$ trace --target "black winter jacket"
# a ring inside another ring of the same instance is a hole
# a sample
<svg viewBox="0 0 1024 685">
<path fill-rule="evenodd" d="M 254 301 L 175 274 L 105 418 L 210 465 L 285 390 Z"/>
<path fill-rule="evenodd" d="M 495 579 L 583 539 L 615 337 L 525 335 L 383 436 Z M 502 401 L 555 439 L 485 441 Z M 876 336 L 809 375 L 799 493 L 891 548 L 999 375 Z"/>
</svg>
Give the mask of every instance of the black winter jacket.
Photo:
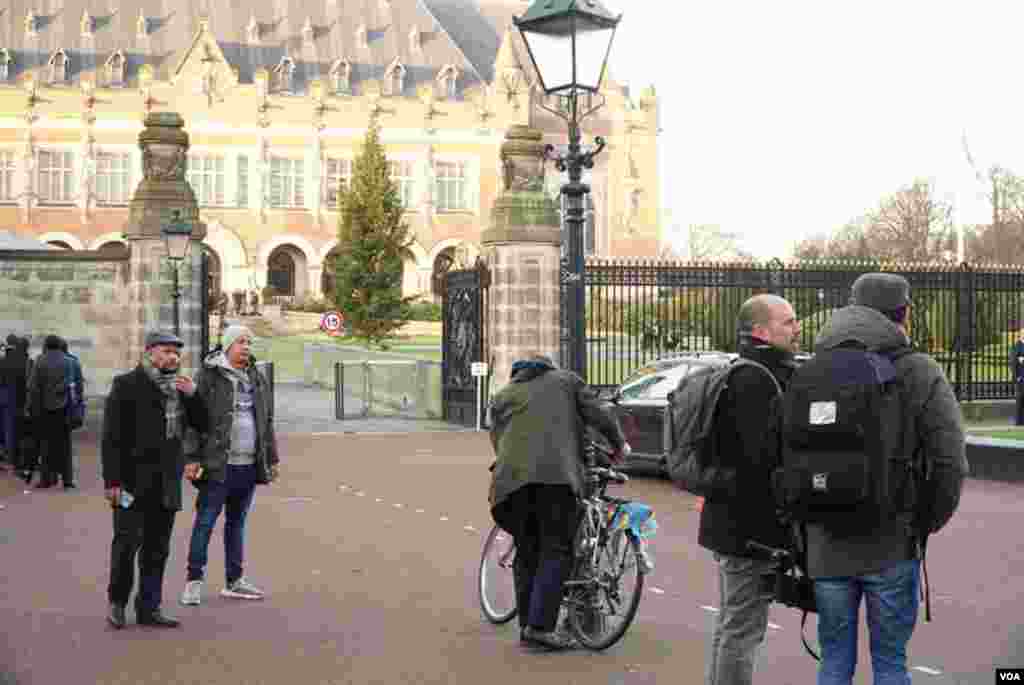
<svg viewBox="0 0 1024 685">
<path fill-rule="evenodd" d="M 167 510 L 181 510 L 181 483 L 184 461 L 181 439 L 166 439 L 165 396 L 140 365 L 135 370 L 115 377 L 105 405 L 102 444 L 102 475 L 106 487 L 118 485 L 138 498 L 149 500 L 159 497 L 161 505 Z M 202 398 L 198 392 L 191 397 L 179 393 L 187 425 L 200 432 L 207 431 L 206 413 Z"/>
<path fill-rule="evenodd" d="M 733 372 L 719 400 L 714 421 L 715 441 L 712 451 L 724 473 L 734 469 L 735 497 L 724 495 L 711 497 L 704 503 L 700 519 L 698 543 L 711 551 L 732 556 L 761 558 L 760 554 L 748 551 L 746 542 L 753 540 L 769 546 L 784 547 L 787 540 L 786 530 L 779 524 L 771 488 L 771 473 L 780 463 L 780 418 L 781 404 L 776 386 L 763 370 L 752 366 L 746 366 Z M 795 366 L 792 355 L 754 340 L 741 346 L 740 356 L 759 362 L 768 368 L 785 391 Z"/>
</svg>

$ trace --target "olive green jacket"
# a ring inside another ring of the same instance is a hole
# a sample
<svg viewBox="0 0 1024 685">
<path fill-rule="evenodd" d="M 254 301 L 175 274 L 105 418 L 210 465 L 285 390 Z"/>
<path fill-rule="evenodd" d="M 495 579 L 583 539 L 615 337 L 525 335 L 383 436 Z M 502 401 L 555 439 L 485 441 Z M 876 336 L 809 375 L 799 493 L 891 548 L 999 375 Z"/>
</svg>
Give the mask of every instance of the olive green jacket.
<svg viewBox="0 0 1024 685">
<path fill-rule="evenodd" d="M 489 496 L 491 507 L 497 506 L 518 489 L 529 484 L 569 485 L 578 496 L 584 483 L 581 437 L 586 424 L 592 426 L 605 436 L 614 448 L 622 449 L 625 439 L 617 420 L 606 403 L 574 373 L 558 369 L 521 371 L 492 400 L 492 425 L 489 436 L 496 456 Z"/>
</svg>

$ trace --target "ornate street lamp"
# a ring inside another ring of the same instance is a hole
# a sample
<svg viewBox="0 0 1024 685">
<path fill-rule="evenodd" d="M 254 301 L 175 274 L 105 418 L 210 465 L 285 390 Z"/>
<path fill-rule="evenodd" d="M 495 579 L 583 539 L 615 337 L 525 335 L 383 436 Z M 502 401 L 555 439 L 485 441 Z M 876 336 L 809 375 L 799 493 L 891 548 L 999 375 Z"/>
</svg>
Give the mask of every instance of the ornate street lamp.
<svg viewBox="0 0 1024 685">
<path fill-rule="evenodd" d="M 174 328 L 175 334 L 180 336 L 180 315 L 179 302 L 181 295 L 179 283 L 179 265 L 186 257 L 188 253 L 192 235 L 192 225 L 188 222 L 181 219 L 181 210 L 173 210 L 171 220 L 163 225 L 161 230 L 167 251 L 167 259 L 171 261 L 173 268 L 173 282 Z"/>
<path fill-rule="evenodd" d="M 585 332 L 584 233 L 584 196 L 590 192 L 590 187 L 582 182 L 583 169 L 593 169 L 593 159 L 606 145 L 602 137 L 595 137 L 596 148 L 582 152 L 579 123 L 604 104 L 600 91 L 614 34 L 621 17 L 612 13 L 598 0 L 536 0 L 521 18 L 513 19 L 523 38 L 544 92 L 564 99 L 564 106 L 554 109 L 542 104 L 543 108 L 567 121 L 569 144 L 565 155 L 555 155 L 553 146 L 547 145 L 546 156 L 554 161 L 559 172 L 568 172 L 569 183 L 562 185 L 561 192 L 565 197 L 566 220 L 569 236 L 568 263 L 563 262 L 563 281 L 572 292 L 568 329 L 570 344 L 568 366 L 586 380 Z M 584 111 L 580 109 L 582 95 L 596 96 L 599 102 Z"/>
</svg>

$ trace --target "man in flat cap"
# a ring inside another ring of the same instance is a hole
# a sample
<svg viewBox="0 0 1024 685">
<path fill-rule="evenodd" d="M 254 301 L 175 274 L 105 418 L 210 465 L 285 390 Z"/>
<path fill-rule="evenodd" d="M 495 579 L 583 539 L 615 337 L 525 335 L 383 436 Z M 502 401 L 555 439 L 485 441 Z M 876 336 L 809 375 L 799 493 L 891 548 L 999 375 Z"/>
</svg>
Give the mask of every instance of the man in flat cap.
<svg viewBox="0 0 1024 685">
<path fill-rule="evenodd" d="M 850 305 L 837 311 L 816 338 L 815 351 L 820 353 L 853 343 L 869 351 L 885 355 L 893 361 L 899 381 L 902 426 L 898 434 L 904 436 L 899 455 L 922 455 L 929 478 L 923 482 L 914 512 L 888 517 L 873 530 L 851 536 L 838 536 L 818 524 L 807 524 L 807 571 L 815 583 L 821 658 L 818 685 L 849 685 L 853 680 L 857 659 L 858 614 L 862 596 L 866 605 L 874 683 L 910 683 L 907 667 L 907 646 L 917 620 L 924 541 L 948 522 L 958 507 L 963 481 L 968 472 L 961 408 L 939 364 L 926 353 L 911 353 L 908 326 L 912 304 L 908 280 L 892 273 L 870 273 L 860 276 L 853 285 Z"/>
<path fill-rule="evenodd" d="M 163 576 L 169 554 L 169 543 L 176 512 L 181 509 L 181 481 L 184 467 L 183 438 L 187 425 L 202 433 L 208 429 L 205 406 L 191 378 L 178 374 L 183 341 L 172 333 L 159 330 L 146 334 L 144 360 L 132 371 L 115 377 L 105 407 L 102 443 L 102 472 L 106 497 L 113 509 L 113 538 L 111 554 L 111 573 L 108 595 L 110 604 L 107 619 L 114 628 L 123 628 L 126 622 L 125 609 L 134 584 L 134 566 L 137 555 L 140 577 L 135 602 L 136 617 L 139 624 L 160 627 L 177 627 L 180 622 L 162 613 L 161 606 Z"/>
</svg>

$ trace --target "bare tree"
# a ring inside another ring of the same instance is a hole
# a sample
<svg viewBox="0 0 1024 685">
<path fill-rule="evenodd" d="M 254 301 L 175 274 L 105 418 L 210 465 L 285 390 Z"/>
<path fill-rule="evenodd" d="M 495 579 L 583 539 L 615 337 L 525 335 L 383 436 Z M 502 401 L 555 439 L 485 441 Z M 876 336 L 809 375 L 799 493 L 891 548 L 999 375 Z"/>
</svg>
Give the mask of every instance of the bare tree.
<svg viewBox="0 0 1024 685">
<path fill-rule="evenodd" d="M 874 257 L 867 239 L 865 225 L 868 217 L 860 217 L 848 223 L 831 235 L 825 234 L 818 234 L 801 241 L 794 249 L 794 258 L 805 260 L 819 260 L 832 259 L 855 260 L 867 260 Z"/>
<path fill-rule="evenodd" d="M 911 185 L 884 199 L 877 210 L 868 215 L 865 237 L 873 257 L 890 261 L 923 262 L 937 260 L 942 256 L 948 237 L 952 231 L 952 209 L 950 205 L 934 197 L 932 185 L 927 181 L 918 179 Z"/>
<path fill-rule="evenodd" d="M 710 261 L 734 259 L 750 259 L 753 255 L 740 247 L 741 237 L 739 233 L 726 231 L 716 224 L 692 224 L 686 231 L 689 259 L 697 261 Z"/>
</svg>

